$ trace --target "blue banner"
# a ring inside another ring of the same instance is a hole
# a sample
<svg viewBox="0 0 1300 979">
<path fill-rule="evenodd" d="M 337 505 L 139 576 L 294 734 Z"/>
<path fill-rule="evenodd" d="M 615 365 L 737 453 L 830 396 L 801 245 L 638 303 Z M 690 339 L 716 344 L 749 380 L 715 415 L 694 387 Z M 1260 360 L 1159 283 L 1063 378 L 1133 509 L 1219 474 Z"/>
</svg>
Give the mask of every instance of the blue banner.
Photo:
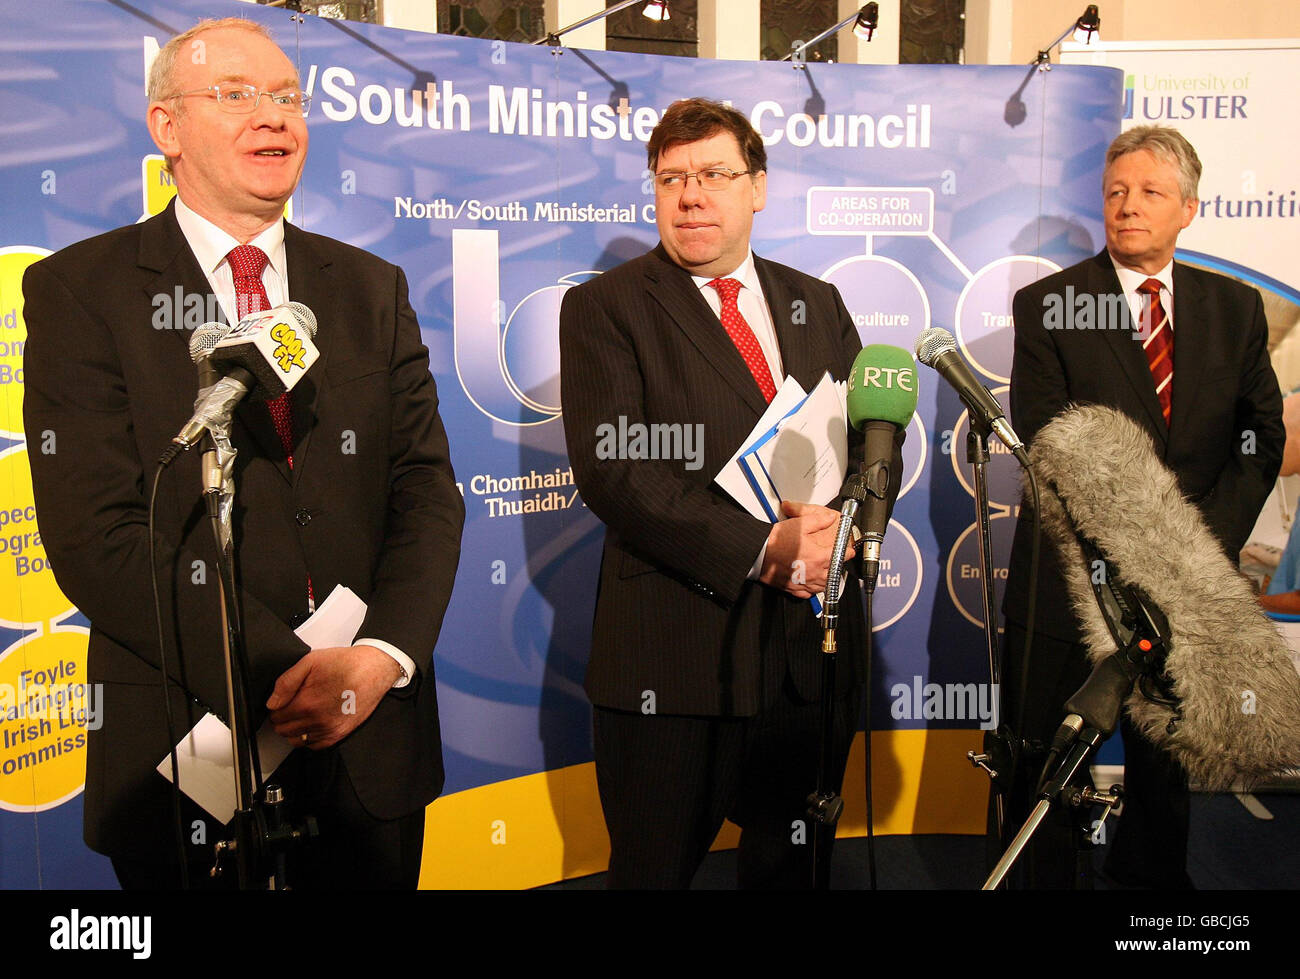
<svg viewBox="0 0 1300 979">
<path fill-rule="evenodd" d="M 1100 184 L 1103 149 L 1121 127 L 1122 75 L 1106 68 L 806 65 L 706 61 L 532 46 L 416 33 L 301 16 L 241 3 L 5 3 L 1 168 L 6 219 L 0 249 L 0 448 L 17 481 L 0 484 L 4 509 L 25 507 L 21 477 L 33 436 L 21 432 L 21 270 L 45 252 L 158 212 L 174 192 L 145 128 L 145 65 L 159 45 L 203 16 L 241 15 L 267 23 L 311 92 L 309 159 L 290 213 L 294 223 L 377 253 L 405 270 L 431 359 L 467 513 L 459 576 L 435 657 L 450 794 L 591 762 L 589 709 L 583 689 L 602 529 L 573 487 L 560 419 L 558 307 L 566 289 L 652 247 L 657 240 L 645 142 L 663 110 L 676 98 L 704 96 L 728 101 L 750 117 L 769 149 L 767 206 L 754 223 L 754 252 L 835 283 L 867 342 L 906 347 L 929 325 L 947 328 L 1004 403 L 1011 358 L 1010 301 L 1015 289 L 1101 248 Z M 950 687 L 989 683 L 962 404 L 934 373 L 923 370 L 919 407 L 907 434 L 904 485 L 887 538 L 875 609 L 877 640 L 872 727 L 900 731 L 946 728 L 975 731 L 990 722 L 990 691 L 955 702 Z M 108 885 L 105 863 L 80 847 L 77 788 L 32 789 L 34 767 L 0 769 L 0 807 L 33 815 L 0 814 L 0 884 L 7 887 Z M 85 620 L 59 599 L 37 546 L 0 555 L 0 683 L 16 682 L 34 641 L 70 632 L 84 637 Z M 998 451 L 989 469 L 999 598 L 1019 494 L 1015 461 Z M 23 755 L 5 733 L 0 767 Z M 40 818 L 41 875 L 31 826 Z M 953 803 L 982 810 L 982 798 Z"/>
</svg>

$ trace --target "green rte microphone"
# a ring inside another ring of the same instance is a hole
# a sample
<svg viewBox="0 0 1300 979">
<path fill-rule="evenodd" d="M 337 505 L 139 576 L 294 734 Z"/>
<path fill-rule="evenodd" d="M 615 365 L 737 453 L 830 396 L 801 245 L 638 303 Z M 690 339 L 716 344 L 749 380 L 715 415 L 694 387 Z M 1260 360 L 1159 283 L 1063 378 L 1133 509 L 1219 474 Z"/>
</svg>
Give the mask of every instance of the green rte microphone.
<svg viewBox="0 0 1300 979">
<path fill-rule="evenodd" d="M 890 422 L 899 428 L 906 427 L 915 411 L 917 404 L 917 377 L 916 366 L 911 353 L 900 347 L 883 344 L 873 344 L 864 347 L 855 358 L 847 384 L 847 403 L 849 422 L 855 429 L 862 430 L 867 422 L 873 420 Z"/>
<path fill-rule="evenodd" d="M 909 423 L 916 409 L 918 394 L 916 365 L 911 353 L 900 347 L 882 344 L 864 346 L 855 359 L 847 383 L 847 408 L 850 425 L 864 433 L 866 443 L 864 462 L 859 473 L 850 475 L 849 483 L 860 477 L 865 492 L 857 522 L 863 534 L 862 541 L 864 581 L 869 590 L 874 590 L 878 574 L 881 548 L 890 513 L 901 485 L 901 473 L 894 464 L 894 450 L 897 436 Z"/>
</svg>

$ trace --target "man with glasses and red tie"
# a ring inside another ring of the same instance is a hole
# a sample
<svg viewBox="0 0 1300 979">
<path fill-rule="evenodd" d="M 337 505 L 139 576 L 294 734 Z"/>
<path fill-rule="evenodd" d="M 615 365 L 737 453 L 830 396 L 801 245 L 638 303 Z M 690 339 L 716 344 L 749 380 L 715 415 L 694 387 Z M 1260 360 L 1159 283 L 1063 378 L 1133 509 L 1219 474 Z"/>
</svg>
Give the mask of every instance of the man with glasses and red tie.
<svg viewBox="0 0 1300 979">
<path fill-rule="evenodd" d="M 761 139 L 741 112 L 698 97 L 670 105 L 647 143 L 660 241 L 655 249 L 565 293 L 560 322 L 562 394 L 567 447 L 582 499 L 606 526 L 586 690 L 594 706 L 594 754 L 601 801 L 611 841 L 609 885 L 615 888 L 687 888 L 726 816 L 742 827 L 738 861 L 741 887 L 808 887 L 813 883 L 812 832 L 805 799 L 815 787 L 819 740 L 820 632 L 807 598 L 823 589 L 839 512 L 820 506 L 785 504 L 787 518 L 773 526 L 749 515 L 712 480 L 751 431 L 787 374 L 810 391 L 825 372 L 844 380 L 862 343 L 835 287 L 753 254 L 749 246 L 753 218 L 766 202 L 766 154 Z M 843 603 L 843 661 L 837 675 L 836 764 L 826 784 L 838 786 L 857 717 L 863 615 L 855 582 Z M 635 425 L 703 426 L 703 459 L 647 459 L 601 449 L 598 432 L 606 424 L 623 431 Z M 851 432 L 850 454 L 860 462 L 862 439 Z M 824 832 L 823 870 L 831 852 Z"/>
<path fill-rule="evenodd" d="M 1235 563 L 1278 473 L 1284 441 L 1279 386 L 1269 361 L 1267 325 L 1260 294 L 1239 282 L 1173 261 L 1177 236 L 1196 216 L 1201 165 L 1193 147 L 1173 128 L 1140 125 L 1122 134 L 1108 148 L 1102 182 L 1106 247 L 1098 255 L 1018 291 L 1013 302 L 1015 342 L 1010 392 L 1013 425 L 1026 442 L 1069 404 L 1102 404 L 1122 411 L 1146 430 L 1186 497 L 1196 504 L 1227 556 Z M 1189 806 L 1187 776 L 1169 755 L 1157 751 L 1123 720 L 1126 789 L 1123 813 L 1109 842 L 1104 874 L 1112 886 L 1173 889 L 1192 886 L 1186 870 Z M 1044 540 L 1020 739 L 1043 743 L 1065 717 L 1063 704 L 1088 676 L 1090 667 L 1054 547 Z M 1016 724 L 1023 671 L 1032 530 L 1032 509 L 1025 503 L 1017 522 L 1004 603 L 1003 717 Z M 1044 825 L 1020 863 L 1021 884 L 1042 889 L 1091 886 L 1091 857 L 1083 829 L 1063 812 Z M 1008 802 L 1006 840 L 1016 833 L 1028 814 L 1043 757 L 1030 751 L 1020 762 Z M 1082 296 L 1092 303 L 1086 329 L 1067 322 Z"/>
<path fill-rule="evenodd" d="M 319 359 L 293 390 L 269 403 L 243 402 L 235 412 L 235 559 L 254 725 L 267 718 L 296 748 L 276 773 L 296 817 L 314 815 L 321 834 L 308 852 L 291 856 L 289 883 L 296 888 L 413 888 L 418 881 L 425 809 L 444 782 L 431 656 L 456 572 L 464 510 L 452 469 L 435 387 L 402 271 L 370 254 L 285 223 L 282 209 L 299 182 L 308 146 L 306 101 L 294 66 L 259 24 L 234 18 L 204 22 L 172 39 L 158 53 L 149 75 L 147 125 L 175 180 L 177 199 L 155 218 L 70 246 L 27 270 L 25 430 L 54 433 L 58 451 L 31 457 L 42 538 L 61 589 L 91 621 L 88 679 L 103 684 L 103 726 L 89 736 L 84 821 L 87 845 L 111 857 L 118 880 L 127 888 L 176 887 L 182 848 L 191 886 L 204 886 L 222 828 L 188 799 L 182 800 L 179 842 L 168 783 L 155 769 L 170 748 L 151 580 L 146 495 L 160 455 L 192 411 L 197 381 L 188 350 L 191 322 L 159 323 L 159 296 L 214 297 L 226 322 L 295 299 L 317 314 Z M 182 455 L 163 478 L 156 505 L 155 546 L 174 735 L 183 737 L 208 711 L 224 717 L 226 704 L 215 547 L 200 495 L 199 452 Z M 340 584 L 368 603 L 362 624 L 349 644 L 310 650 L 293 629 Z"/>
</svg>

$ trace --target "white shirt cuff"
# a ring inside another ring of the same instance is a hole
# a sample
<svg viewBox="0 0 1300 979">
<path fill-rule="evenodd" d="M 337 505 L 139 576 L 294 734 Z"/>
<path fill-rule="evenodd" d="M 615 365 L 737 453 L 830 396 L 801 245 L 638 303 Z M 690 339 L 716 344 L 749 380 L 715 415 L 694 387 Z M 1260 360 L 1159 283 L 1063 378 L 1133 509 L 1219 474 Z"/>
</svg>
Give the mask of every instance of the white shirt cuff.
<svg viewBox="0 0 1300 979">
<path fill-rule="evenodd" d="M 365 638 L 358 638 L 352 646 L 371 646 L 391 657 L 401 667 L 402 675 L 392 685 L 391 689 L 399 689 L 406 686 L 415 675 L 416 667 L 413 661 L 409 657 L 392 645 L 381 640 Z"/>
<path fill-rule="evenodd" d="M 761 549 L 747 576 L 747 580 L 758 580 L 761 573 L 767 546 L 766 539 Z"/>
</svg>

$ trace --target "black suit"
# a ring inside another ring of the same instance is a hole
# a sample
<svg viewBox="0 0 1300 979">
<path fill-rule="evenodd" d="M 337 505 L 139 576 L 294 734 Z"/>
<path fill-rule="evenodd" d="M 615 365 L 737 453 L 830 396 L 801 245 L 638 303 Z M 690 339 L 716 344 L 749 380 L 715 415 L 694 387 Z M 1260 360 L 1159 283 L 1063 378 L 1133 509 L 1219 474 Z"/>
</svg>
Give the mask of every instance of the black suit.
<svg viewBox="0 0 1300 979">
<path fill-rule="evenodd" d="M 1228 278 L 1175 263 L 1173 271 L 1174 365 L 1171 420 L 1166 428 L 1141 342 L 1131 328 L 1079 330 L 1048 328 L 1070 320 L 1072 309 L 1064 307 L 1064 321 L 1050 318 L 1054 298 L 1090 297 L 1122 313 L 1124 327 L 1132 326 L 1109 253 L 1101 254 L 1020 290 L 1014 298 L 1015 345 L 1010 394 L 1013 425 L 1026 442 L 1070 403 L 1104 404 L 1124 412 L 1148 432 L 1186 497 L 1195 504 L 1234 563 L 1277 476 L 1284 439 L 1279 388 L 1267 354 L 1268 331 L 1259 292 Z M 1124 727 L 1130 801 L 1107 869 L 1128 882 L 1185 883 L 1186 783 L 1177 766 Z M 1047 541 L 1042 547 L 1024 736 L 1046 738 L 1063 717 L 1062 703 L 1087 675 L 1079 624 L 1071 608 L 1057 552 Z M 1004 607 L 1009 626 L 1004 691 L 1014 698 L 1019 680 L 1029 580 L 1031 512 L 1023 506 L 1012 549 Z M 1150 817 L 1143 806 L 1168 808 L 1168 819 Z M 1153 839 L 1161 834 L 1175 843 L 1167 847 Z M 1151 776 L 1161 783 L 1157 789 L 1146 783 Z M 1014 722 L 1016 704 L 1004 715 Z"/>
<path fill-rule="evenodd" d="M 656 851 L 652 820 L 683 801 L 673 789 L 612 794 L 607 783 L 620 777 L 651 779 L 629 769 L 647 763 L 671 787 L 680 769 L 709 764 L 695 735 L 664 733 L 651 759 L 606 750 L 616 727 L 645 729 L 648 718 L 698 717 L 724 719 L 702 739 L 753 739 L 729 721 L 762 716 L 776 705 L 814 702 L 820 695 L 819 626 L 807 602 L 746 578 L 772 527 L 744 512 L 713 480 L 767 407 L 754 378 L 688 272 L 671 262 L 662 246 L 566 293 L 561 313 L 561 363 L 565 433 L 576 482 L 587 505 L 606 525 L 586 689 L 597 710 L 597 770 L 613 845 L 610 880 L 638 886 L 656 882 L 684 886 L 702 855 L 681 857 L 682 867 L 655 882 L 628 870 L 628 863 L 670 862 Z M 861 343 L 837 291 L 828 284 L 756 256 L 755 265 L 777 334 L 784 369 L 809 391 L 826 370 L 844 380 Z M 628 424 L 703 425 L 703 464 L 688 470 L 682 460 L 600 459 L 597 446 L 601 424 L 619 425 L 621 416 Z M 841 625 L 841 658 L 836 687 L 843 704 L 861 678 L 862 611 L 855 581 L 847 589 Z M 697 844 L 706 849 L 724 814 L 743 821 L 752 799 L 712 798 Z M 789 836 L 791 820 L 802 817 L 802 797 L 791 784 L 785 790 L 795 803 L 774 808 L 773 822 Z M 805 738 L 796 720 L 774 722 L 774 744 Z M 843 747 L 846 752 L 851 719 L 844 706 Z M 860 460 L 861 438 L 852 433 L 851 456 Z M 802 793 L 811 792 L 814 769 L 809 765 Z M 716 782 L 725 775 L 704 772 L 700 779 Z M 807 764 L 803 757 L 789 761 L 794 770 Z"/>
<path fill-rule="evenodd" d="M 407 687 L 386 694 L 370 717 L 337 747 L 311 755 L 297 750 L 285 765 L 318 777 L 344 775 L 363 812 L 381 822 L 417 814 L 440 792 L 443 780 L 432 655 L 455 575 L 464 509 L 454 478 L 432 378 L 401 270 L 361 250 L 285 225 L 290 294 L 317 313 L 319 360 L 293 392 L 295 441 L 291 470 L 264 404 L 241 404 L 231 434 L 237 451 L 234 533 L 254 723 L 265 719 L 264 703 L 277 677 L 308 651 L 287 623 L 304 609 L 308 574 L 318 602 L 343 583 L 369 604 L 359 636 L 389 642 L 414 660 L 418 674 Z M 196 381 L 188 353 L 189 329 L 156 329 L 159 296 L 210 294 L 209 286 L 169 209 L 153 219 L 70 246 L 29 269 L 24 282 L 27 324 L 25 422 L 27 433 L 56 432 L 57 452 L 31 455 L 42 535 L 61 589 L 90 618 L 89 678 L 106 685 L 103 728 L 89 737 L 84 832 L 90 847 L 115 857 L 147 860 L 171 842 L 169 790 L 154 768 L 168 751 L 148 560 L 146 507 L 155 461 L 192 410 Z M 177 734 L 184 734 L 207 711 L 226 716 L 214 543 L 200 503 L 199 453 L 191 451 L 164 475 L 158 495 L 155 538 Z"/>
</svg>

